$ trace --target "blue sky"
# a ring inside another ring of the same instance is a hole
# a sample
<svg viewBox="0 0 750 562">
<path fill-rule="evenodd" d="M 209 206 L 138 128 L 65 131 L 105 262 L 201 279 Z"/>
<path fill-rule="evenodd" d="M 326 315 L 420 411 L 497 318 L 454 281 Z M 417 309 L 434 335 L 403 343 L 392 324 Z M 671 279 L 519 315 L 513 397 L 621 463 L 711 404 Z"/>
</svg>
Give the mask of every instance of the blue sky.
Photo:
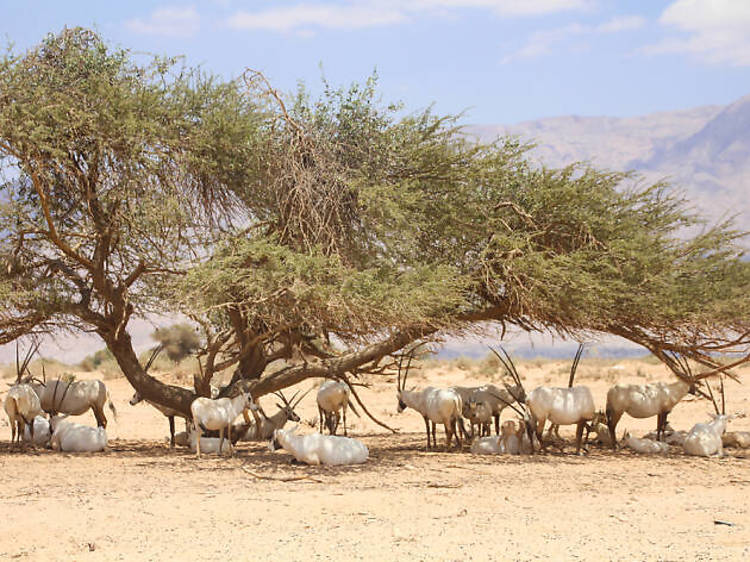
<svg viewBox="0 0 750 562">
<path fill-rule="evenodd" d="M 362 79 L 377 67 L 385 100 L 403 100 L 408 108 L 417 109 L 433 103 L 440 113 L 467 111 L 465 123 L 507 123 L 566 114 L 626 116 L 712 104 L 726 104 L 750 92 L 750 0 L 335 0 L 280 0 L 276 1 L 222 0 L 189 3 L 178 0 L 164 2 L 0 1 L 0 33 L 19 50 L 35 45 L 46 33 L 73 25 L 94 26 L 110 41 L 138 52 L 187 56 L 187 62 L 226 77 L 238 76 L 247 66 L 264 71 L 276 87 L 289 91 L 302 79 L 312 87 L 318 87 L 321 63 L 328 80 L 339 85 Z"/>
</svg>

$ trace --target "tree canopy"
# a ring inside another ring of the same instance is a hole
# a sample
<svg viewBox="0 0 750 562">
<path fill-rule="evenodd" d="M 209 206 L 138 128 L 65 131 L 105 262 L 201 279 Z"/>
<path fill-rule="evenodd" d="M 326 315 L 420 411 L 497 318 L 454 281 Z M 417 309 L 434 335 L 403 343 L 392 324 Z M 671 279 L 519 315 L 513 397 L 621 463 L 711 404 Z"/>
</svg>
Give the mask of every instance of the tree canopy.
<svg viewBox="0 0 750 562">
<path fill-rule="evenodd" d="M 641 185 L 635 175 L 574 165 L 558 170 L 535 165 L 527 156 L 529 147 L 509 138 L 483 145 L 463 132 L 457 116 L 441 116 L 427 110 L 412 113 L 378 99 L 376 77 L 344 89 L 326 86 L 317 100 L 302 87 L 290 96 L 275 91 L 262 74 L 248 70 L 240 80 L 223 81 L 171 59 L 136 57 L 84 29 L 65 29 L 24 54 L 7 54 L 0 62 L 0 159 L 4 172 L 0 201 L 0 344 L 28 334 L 66 329 L 96 330 L 132 384 L 148 399 L 188 412 L 194 392 L 162 384 L 144 371 L 132 348 L 126 325 L 133 315 L 181 312 L 203 328 L 202 375 L 196 377 L 196 392 L 205 394 L 214 371 L 236 366 L 227 394 L 242 384 L 257 396 L 311 377 L 382 371 L 384 358 L 421 339 L 478 330 L 488 321 L 577 338 L 596 332 L 621 335 L 659 354 L 677 352 L 710 367 L 720 366 L 715 353 L 741 350 L 747 345 L 750 272 L 731 221 L 709 226 L 667 184 Z"/>
</svg>

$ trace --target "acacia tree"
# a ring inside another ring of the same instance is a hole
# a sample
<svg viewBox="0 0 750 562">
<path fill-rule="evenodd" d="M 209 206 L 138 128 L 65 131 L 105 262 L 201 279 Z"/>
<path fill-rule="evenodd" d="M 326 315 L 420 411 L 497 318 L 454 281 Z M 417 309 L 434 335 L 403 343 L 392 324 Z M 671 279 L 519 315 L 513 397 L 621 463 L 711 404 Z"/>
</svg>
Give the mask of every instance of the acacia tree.
<svg viewBox="0 0 750 562">
<path fill-rule="evenodd" d="M 374 79 L 346 90 L 327 88 L 321 99 L 312 101 L 302 89 L 287 104 L 261 75 L 248 70 L 244 78 L 255 99 L 270 99 L 268 138 L 258 149 L 267 165 L 253 176 L 259 180 L 232 194 L 246 222 L 181 281 L 176 303 L 192 314 L 210 311 L 215 325 L 225 328 L 219 341 L 239 365 L 233 381 L 250 379 L 258 393 L 283 387 L 310 376 L 343 376 L 347 372 L 382 372 L 382 359 L 416 340 L 440 334 L 470 330 L 486 320 L 569 336 L 598 332 L 617 334 L 647 347 L 672 367 L 669 352 L 686 355 L 710 367 L 719 367 L 714 353 L 742 349 L 748 344 L 747 318 L 749 269 L 736 242 L 743 236 L 726 222 L 710 228 L 663 184 L 639 187 L 630 174 L 601 172 L 577 165 L 555 171 L 529 165 L 525 147 L 512 140 L 482 146 L 463 137 L 454 117 L 433 116 L 429 111 L 403 117 L 400 108 L 377 103 Z M 702 227 L 701 234 L 686 238 L 684 229 Z"/>
<path fill-rule="evenodd" d="M 212 196 L 234 182 L 245 183 L 231 163 L 245 159 L 260 121 L 256 110 L 234 83 L 223 83 L 194 70 L 180 68 L 174 60 L 154 58 L 139 65 L 128 51 L 108 48 L 95 33 L 82 29 L 67 29 L 24 54 L 7 54 L 0 62 L 0 161 L 4 174 L 0 203 L 0 261 L 0 344 L 25 334 L 70 329 L 95 331 L 102 338 L 131 383 L 147 397 L 158 397 L 187 409 L 194 394 L 178 387 L 169 387 L 146 375 L 135 355 L 126 326 L 132 316 L 165 311 L 154 288 L 163 279 L 179 276 L 212 235 L 208 225 L 218 221 L 215 207 L 210 217 L 204 210 L 213 206 Z"/>
<path fill-rule="evenodd" d="M 662 357 L 671 351 L 720 368 L 714 352 L 739 350 L 748 343 L 749 268 L 736 244 L 741 235 L 725 222 L 688 237 L 685 228 L 704 225 L 665 185 L 638 186 L 630 175 L 574 166 L 557 171 L 531 165 L 525 156 L 527 148 L 510 139 L 483 146 L 464 136 L 455 117 L 435 116 L 429 111 L 412 114 L 377 100 L 375 79 L 347 89 L 326 88 L 321 98 L 313 101 L 302 88 L 291 98 L 274 91 L 262 75 L 248 71 L 242 81 L 223 83 L 157 59 L 139 67 L 126 51 L 112 50 L 86 30 L 71 30 L 50 38 L 26 55 L 7 56 L 0 67 L 0 154 L 11 175 L 3 186 L 2 220 L 10 226 L 0 233 L 0 257 L 7 264 L 0 276 L 0 343 L 36 330 L 93 329 L 101 336 L 131 383 L 146 398 L 188 413 L 194 392 L 163 385 L 145 373 L 133 352 L 126 326 L 131 316 L 179 309 L 204 327 L 205 348 L 195 391 L 205 395 L 213 372 L 236 365 L 227 394 L 241 384 L 256 396 L 314 377 L 344 377 L 346 373 L 383 372 L 389 357 L 414 342 L 448 333 L 479 331 L 487 321 L 575 337 L 594 332 L 614 333 L 643 345 Z"/>
</svg>

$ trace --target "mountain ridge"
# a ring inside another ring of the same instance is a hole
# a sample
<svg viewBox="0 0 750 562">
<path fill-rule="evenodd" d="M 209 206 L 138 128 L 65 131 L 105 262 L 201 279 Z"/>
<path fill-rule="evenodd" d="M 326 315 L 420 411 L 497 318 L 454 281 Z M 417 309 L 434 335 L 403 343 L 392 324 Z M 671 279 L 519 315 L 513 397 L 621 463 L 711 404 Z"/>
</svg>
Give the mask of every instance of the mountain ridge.
<svg viewBox="0 0 750 562">
<path fill-rule="evenodd" d="M 710 105 L 675 111 L 659 112 L 635 117 L 579 116 L 575 115 L 552 117 L 506 125 L 474 125 L 467 128 L 468 132 L 483 141 L 490 141 L 502 136 L 510 135 L 535 145 L 530 152 L 531 159 L 549 167 L 562 167 L 575 162 L 586 162 L 597 168 L 612 170 L 634 170 L 647 182 L 666 180 L 682 191 L 709 220 L 716 220 L 729 215 L 737 215 L 737 227 L 750 229 L 750 201 L 747 195 L 750 184 L 750 94 L 727 105 Z"/>
</svg>

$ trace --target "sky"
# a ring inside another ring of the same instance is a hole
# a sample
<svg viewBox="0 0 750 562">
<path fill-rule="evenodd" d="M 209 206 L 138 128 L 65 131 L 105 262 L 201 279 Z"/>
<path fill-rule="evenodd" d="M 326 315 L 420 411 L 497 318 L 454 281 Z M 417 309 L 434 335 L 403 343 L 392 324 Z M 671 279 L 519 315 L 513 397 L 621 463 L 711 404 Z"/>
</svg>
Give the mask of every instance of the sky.
<svg viewBox="0 0 750 562">
<path fill-rule="evenodd" d="M 0 36 L 22 51 L 38 43 L 45 34 L 70 26 L 95 27 L 109 42 L 141 53 L 184 55 L 188 63 L 230 79 L 249 67 L 264 72 L 278 90 L 292 91 L 300 80 L 314 90 L 320 87 L 321 71 L 332 84 L 343 85 L 362 80 L 377 69 L 384 101 L 403 101 L 408 109 L 417 110 L 433 104 L 438 113 L 465 113 L 466 124 L 504 124 L 559 115 L 604 115 L 622 117 L 708 105 L 726 104 L 750 93 L 750 0 L 295 0 L 259 1 L 246 0 L 90 2 L 84 1 L 0 0 Z"/>
<path fill-rule="evenodd" d="M 280 0 L 276 1 L 214 0 L 199 2 L 133 0 L 126 2 L 28 0 L 24 2 L 0 0 L 0 39 L 19 53 L 35 45 L 48 33 L 74 26 L 95 27 L 107 41 L 139 54 L 184 55 L 188 64 L 229 79 L 240 75 L 247 68 L 263 71 L 277 89 L 291 92 L 301 80 L 312 89 L 320 88 L 321 72 L 332 84 L 343 85 L 363 80 L 377 69 L 384 101 L 403 101 L 407 109 L 418 110 L 433 104 L 437 113 L 465 113 L 464 124 L 507 124 L 559 115 L 604 115 L 622 117 L 708 105 L 726 104 L 750 93 L 750 0 Z M 97 339 L 61 336 L 51 354 L 74 361 L 102 345 Z M 150 325 L 131 325 L 138 347 L 148 346 Z M 15 348 L 0 346 L 0 362 L 9 361 Z"/>
</svg>

